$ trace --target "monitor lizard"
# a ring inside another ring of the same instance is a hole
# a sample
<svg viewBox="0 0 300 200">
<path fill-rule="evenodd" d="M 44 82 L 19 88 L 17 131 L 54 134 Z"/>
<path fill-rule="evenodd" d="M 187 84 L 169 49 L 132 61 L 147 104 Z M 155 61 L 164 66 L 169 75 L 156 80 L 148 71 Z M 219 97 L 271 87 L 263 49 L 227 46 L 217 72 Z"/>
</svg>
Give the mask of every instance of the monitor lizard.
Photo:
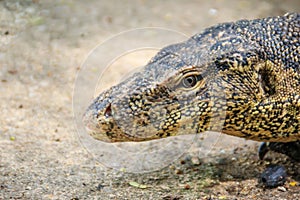
<svg viewBox="0 0 300 200">
<path fill-rule="evenodd" d="M 244 138 L 264 142 L 259 151 L 259 155 L 262 159 L 269 149 L 286 154 L 295 159 L 300 161 L 300 54 L 300 13 L 289 13 L 283 16 L 251 20 L 241 20 L 234 22 L 219 24 L 206 29 L 200 33 L 183 42 L 165 47 L 139 71 L 133 74 L 123 81 L 100 94 L 87 109 L 83 120 L 91 136 L 96 139 L 107 142 L 147 141 L 182 134 L 194 134 L 210 130 Z M 216 118 L 222 125 L 215 127 L 212 123 Z"/>
</svg>

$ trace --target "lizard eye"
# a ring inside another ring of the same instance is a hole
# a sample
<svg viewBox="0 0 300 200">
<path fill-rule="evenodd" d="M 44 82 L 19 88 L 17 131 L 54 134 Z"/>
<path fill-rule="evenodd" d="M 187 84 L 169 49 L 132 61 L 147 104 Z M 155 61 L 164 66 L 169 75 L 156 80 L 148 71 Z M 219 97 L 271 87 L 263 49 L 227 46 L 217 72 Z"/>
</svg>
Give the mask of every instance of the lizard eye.
<svg viewBox="0 0 300 200">
<path fill-rule="evenodd" d="M 194 87 L 197 83 L 198 81 L 198 77 L 195 75 L 189 75 L 191 76 L 184 77 L 181 82 L 182 86 L 185 88 L 190 88 Z"/>
</svg>

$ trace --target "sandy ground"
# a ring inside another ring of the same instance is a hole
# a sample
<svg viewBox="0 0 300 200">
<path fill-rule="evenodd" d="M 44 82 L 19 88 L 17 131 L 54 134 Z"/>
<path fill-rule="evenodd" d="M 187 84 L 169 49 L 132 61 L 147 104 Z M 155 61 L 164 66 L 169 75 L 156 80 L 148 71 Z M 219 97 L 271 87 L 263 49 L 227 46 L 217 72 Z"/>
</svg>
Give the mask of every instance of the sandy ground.
<svg viewBox="0 0 300 200">
<path fill-rule="evenodd" d="M 269 154 L 264 162 L 258 159 L 256 153 L 257 143 L 253 143 L 231 147 L 230 153 L 217 155 L 211 159 L 198 159 L 192 151 L 188 151 L 180 158 L 164 168 L 153 172 L 136 174 L 107 168 L 95 160 L 92 154 L 87 151 L 77 137 L 77 128 L 74 122 L 74 111 L 72 105 L 76 76 L 80 71 L 80 67 L 91 49 L 108 38 L 120 32 L 135 28 L 150 27 L 161 27 L 181 32 L 189 36 L 199 32 L 206 27 L 220 22 L 231 21 L 244 18 L 248 19 L 279 15 L 289 12 L 300 12 L 300 4 L 298 0 L 281 1 L 277 0 L 233 1 L 218 0 L 208 1 L 148 1 L 144 0 L 126 1 L 74 1 L 68 0 L 52 1 L 30 0 L 1 0 L 0 5 L 0 105 L 1 109 L 0 120 L 0 199 L 174 199 L 300 199 L 300 187 L 291 183 L 300 181 L 298 164 L 281 155 Z M 286 166 L 289 176 L 286 184 L 282 187 L 271 189 L 265 189 L 257 184 L 257 177 L 270 162 Z M 153 52 L 138 57 L 144 63 Z M 130 62 L 140 64 L 133 58 Z M 89 102 L 92 97 L 85 97 Z M 229 137 L 223 141 L 234 139 Z"/>
</svg>

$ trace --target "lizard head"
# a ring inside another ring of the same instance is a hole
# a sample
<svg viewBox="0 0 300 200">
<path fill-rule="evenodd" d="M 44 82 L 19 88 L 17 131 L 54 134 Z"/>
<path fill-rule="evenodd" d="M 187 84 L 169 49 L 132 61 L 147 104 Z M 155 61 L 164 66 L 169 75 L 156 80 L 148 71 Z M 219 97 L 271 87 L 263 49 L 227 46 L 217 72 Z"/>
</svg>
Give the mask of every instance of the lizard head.
<svg viewBox="0 0 300 200">
<path fill-rule="evenodd" d="M 298 32 L 299 14 L 291 14 L 281 17 L 267 18 L 259 20 L 241 20 L 234 23 L 225 23 L 211 27 L 181 43 L 172 45 L 162 49 L 148 64 L 122 82 L 112 87 L 98 96 L 89 107 L 84 116 L 84 123 L 92 137 L 99 140 L 110 142 L 143 141 L 162 138 L 175 135 L 199 133 L 208 130 L 221 132 L 232 135 L 260 141 L 286 141 L 297 140 L 299 135 L 290 136 L 292 132 L 298 133 L 299 118 L 297 113 L 299 94 L 298 86 L 299 74 L 298 62 L 299 48 Z M 288 93 L 288 98 L 282 98 Z M 285 31 L 291 31 L 288 35 Z"/>
<path fill-rule="evenodd" d="M 210 128 L 211 118 L 213 114 L 213 107 L 222 109 L 225 105 L 224 101 L 211 100 L 214 99 L 222 98 L 222 71 L 225 71 L 233 63 L 244 58 L 234 58 L 234 52 L 244 50 L 244 45 L 243 38 L 232 33 L 232 23 L 227 23 L 208 29 L 201 34 L 195 35 L 188 41 L 163 48 L 146 66 L 142 67 L 140 71 L 130 76 L 124 81 L 112 87 L 98 96 L 89 107 L 85 113 L 83 121 L 91 136 L 96 139 L 108 142 L 144 141 L 176 135 L 203 132 Z M 228 59 L 229 54 L 233 59 Z M 220 104 L 216 105 L 216 101 Z"/>
<path fill-rule="evenodd" d="M 185 134 L 190 131 L 197 132 L 197 129 L 203 128 L 208 124 L 209 101 L 208 86 L 209 72 L 203 68 L 188 64 L 173 50 L 183 48 L 184 44 L 177 44 L 164 49 L 145 66 L 140 71 L 133 74 L 124 81 L 117 85 L 112 87 L 98 96 L 93 102 L 87 110 L 84 116 L 84 122 L 89 133 L 96 139 L 108 142 L 137 141 L 143 141 L 162 138 L 174 135 Z M 199 121 L 203 122 L 201 125 Z M 180 126 L 184 124 L 184 127 Z"/>
</svg>

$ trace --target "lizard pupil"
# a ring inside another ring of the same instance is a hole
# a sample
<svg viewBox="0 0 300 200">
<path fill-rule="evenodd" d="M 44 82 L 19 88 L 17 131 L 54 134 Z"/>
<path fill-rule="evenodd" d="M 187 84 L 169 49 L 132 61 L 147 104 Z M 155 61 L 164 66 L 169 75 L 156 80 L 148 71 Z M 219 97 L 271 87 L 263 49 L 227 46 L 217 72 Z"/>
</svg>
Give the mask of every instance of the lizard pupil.
<svg viewBox="0 0 300 200">
<path fill-rule="evenodd" d="M 182 81 L 182 85 L 186 88 L 190 88 L 195 86 L 197 82 L 197 76 L 193 75 L 185 77 Z"/>
</svg>

